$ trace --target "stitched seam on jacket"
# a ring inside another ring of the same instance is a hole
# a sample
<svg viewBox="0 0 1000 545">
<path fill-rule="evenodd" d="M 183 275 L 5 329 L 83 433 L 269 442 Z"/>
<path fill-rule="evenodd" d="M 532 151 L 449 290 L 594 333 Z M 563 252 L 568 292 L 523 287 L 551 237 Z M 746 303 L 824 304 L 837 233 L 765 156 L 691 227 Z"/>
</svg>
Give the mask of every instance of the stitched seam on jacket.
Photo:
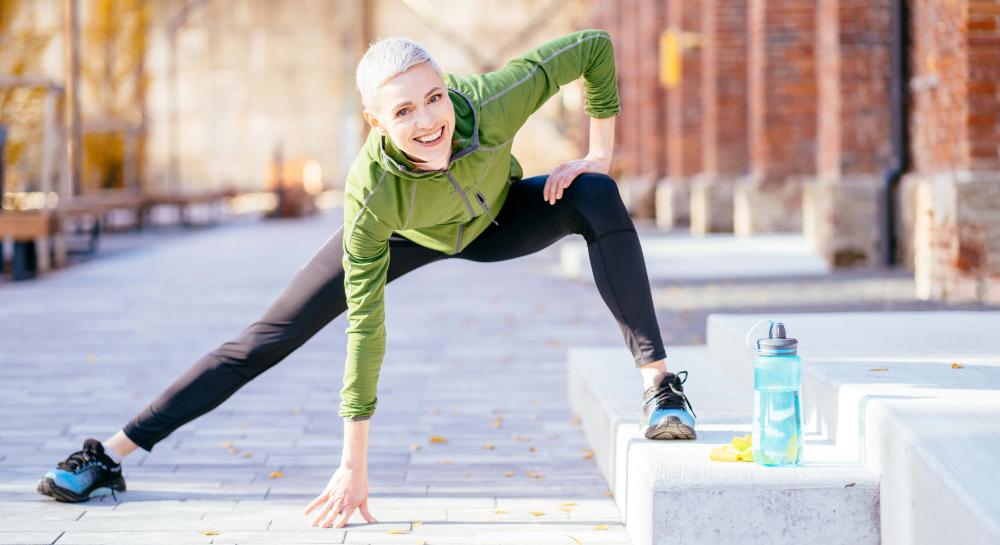
<svg viewBox="0 0 1000 545">
<path fill-rule="evenodd" d="M 410 201 L 409 209 L 405 220 L 403 223 L 403 228 L 408 228 L 410 224 L 415 207 L 415 194 L 417 187 L 417 182 L 411 182 Z"/>
<path fill-rule="evenodd" d="M 562 48 L 554 52 L 548 57 L 533 66 L 529 73 L 497 94 L 486 99 L 481 102 L 481 108 L 498 99 L 530 79 L 540 67 L 550 61 L 557 56 L 568 50 L 578 46 L 585 42 L 593 39 L 606 38 L 611 39 L 603 34 L 596 34 L 588 36 L 580 37 L 577 41 Z"/>
<path fill-rule="evenodd" d="M 356 215 L 350 226 L 350 230 L 345 238 L 345 246 L 350 246 L 355 230 L 356 224 L 367 208 L 370 201 L 382 184 L 388 172 L 383 170 L 381 175 L 378 181 L 369 194 L 362 203 L 362 207 Z M 348 258 L 345 264 L 345 286 L 350 290 L 350 284 L 347 280 L 350 276 L 351 266 Z M 348 294 L 347 301 L 354 295 L 353 292 Z M 350 254 L 345 251 L 345 256 Z"/>
</svg>

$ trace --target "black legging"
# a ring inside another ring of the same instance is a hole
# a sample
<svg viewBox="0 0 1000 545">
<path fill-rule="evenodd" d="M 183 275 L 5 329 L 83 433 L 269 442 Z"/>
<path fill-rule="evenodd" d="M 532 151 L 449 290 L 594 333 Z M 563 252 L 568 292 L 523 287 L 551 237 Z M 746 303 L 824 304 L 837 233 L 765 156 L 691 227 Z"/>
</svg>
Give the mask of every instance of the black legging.
<svg viewBox="0 0 1000 545">
<path fill-rule="evenodd" d="M 531 177 L 514 183 L 496 220 L 462 252 L 453 256 L 425 248 L 396 234 L 390 238 L 389 282 L 423 265 L 450 257 L 486 262 L 506 260 L 531 254 L 570 234 L 582 234 L 586 240 L 597 289 L 620 326 L 637 366 L 666 358 L 652 302 L 644 261 L 635 228 L 622 202 L 615 182 L 608 175 L 582 174 L 569 186 L 555 206 L 542 199 L 546 176 Z M 252 379 L 276 364 L 346 310 L 344 283 L 342 230 L 338 230 L 300 272 L 265 314 L 236 337 L 200 359 L 123 429 L 127 437 L 147 451 L 177 428 L 215 408 Z"/>
</svg>

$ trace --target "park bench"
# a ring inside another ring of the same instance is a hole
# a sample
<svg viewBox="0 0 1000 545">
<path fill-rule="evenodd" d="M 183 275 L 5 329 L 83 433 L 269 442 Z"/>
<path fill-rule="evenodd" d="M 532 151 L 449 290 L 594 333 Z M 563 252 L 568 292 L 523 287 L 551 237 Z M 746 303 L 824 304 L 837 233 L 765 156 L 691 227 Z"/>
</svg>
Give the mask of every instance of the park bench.
<svg viewBox="0 0 1000 545">
<path fill-rule="evenodd" d="M 13 252 L 12 269 L 14 281 L 32 278 L 36 272 L 46 272 L 54 264 L 57 268 L 65 263 L 65 250 L 59 217 L 51 211 L 5 211 L 0 214 L 0 240 L 13 242 Z M 3 257 L 4 252 L 0 251 L 0 266 L 4 261 Z"/>
</svg>

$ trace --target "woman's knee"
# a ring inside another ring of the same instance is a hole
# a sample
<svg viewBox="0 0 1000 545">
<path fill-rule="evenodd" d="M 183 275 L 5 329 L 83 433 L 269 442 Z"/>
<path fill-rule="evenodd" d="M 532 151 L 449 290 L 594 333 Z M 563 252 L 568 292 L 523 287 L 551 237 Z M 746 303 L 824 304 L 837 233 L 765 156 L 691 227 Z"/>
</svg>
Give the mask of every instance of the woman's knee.
<svg viewBox="0 0 1000 545">
<path fill-rule="evenodd" d="M 595 173 L 585 173 L 578 176 L 571 185 L 569 189 L 573 189 L 574 197 L 585 199 L 594 199 L 602 202 L 615 201 L 621 201 L 618 185 L 614 179 L 607 175 Z"/>
<path fill-rule="evenodd" d="M 608 232 L 626 229 L 634 229 L 633 223 L 621 198 L 617 184 L 610 176 L 592 173 L 587 173 L 577 177 L 570 189 L 576 189 L 570 194 L 566 195 L 568 204 L 574 208 L 580 220 L 580 226 L 578 231 L 590 240 Z"/>
</svg>

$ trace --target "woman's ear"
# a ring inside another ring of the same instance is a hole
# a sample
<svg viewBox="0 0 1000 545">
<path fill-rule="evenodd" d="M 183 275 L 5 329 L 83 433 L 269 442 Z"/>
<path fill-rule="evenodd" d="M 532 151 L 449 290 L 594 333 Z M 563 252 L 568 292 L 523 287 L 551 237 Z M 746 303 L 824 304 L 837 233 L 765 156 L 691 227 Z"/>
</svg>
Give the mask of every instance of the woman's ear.
<svg viewBox="0 0 1000 545">
<path fill-rule="evenodd" d="M 365 108 L 362 112 L 364 119 L 368 122 L 370 126 L 384 136 L 387 135 L 387 132 L 382 124 L 380 124 L 378 120 L 374 114 Z"/>
</svg>

